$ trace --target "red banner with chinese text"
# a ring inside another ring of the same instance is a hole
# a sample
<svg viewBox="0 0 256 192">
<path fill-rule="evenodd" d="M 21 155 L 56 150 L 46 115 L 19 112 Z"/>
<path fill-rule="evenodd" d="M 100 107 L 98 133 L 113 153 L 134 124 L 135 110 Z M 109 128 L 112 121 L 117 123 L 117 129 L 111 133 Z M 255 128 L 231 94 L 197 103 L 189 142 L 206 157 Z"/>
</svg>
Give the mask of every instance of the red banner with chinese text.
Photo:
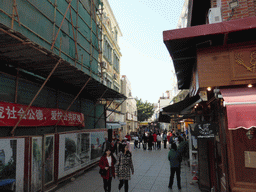
<svg viewBox="0 0 256 192">
<path fill-rule="evenodd" d="M 65 111 L 60 109 L 46 108 L 38 107 L 30 107 L 26 114 L 20 122 L 18 126 L 49 126 L 56 125 L 56 123 L 61 126 L 77 126 L 84 127 L 84 114 L 81 113 L 68 111 L 64 116 L 62 115 L 66 112 Z M 0 102 L 0 126 L 15 126 L 19 119 L 23 114 L 26 110 L 28 106 L 19 104 L 3 102 Z M 62 117 L 60 121 L 58 120 Z"/>
</svg>

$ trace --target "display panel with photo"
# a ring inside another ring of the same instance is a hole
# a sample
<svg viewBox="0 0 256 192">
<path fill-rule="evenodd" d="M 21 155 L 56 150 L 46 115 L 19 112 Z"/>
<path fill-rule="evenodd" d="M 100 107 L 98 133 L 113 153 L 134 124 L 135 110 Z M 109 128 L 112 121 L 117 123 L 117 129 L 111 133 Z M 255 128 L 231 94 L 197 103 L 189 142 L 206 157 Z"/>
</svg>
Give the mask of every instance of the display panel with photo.
<svg viewBox="0 0 256 192">
<path fill-rule="evenodd" d="M 105 132 L 101 131 L 103 132 L 92 132 L 91 135 L 91 158 L 92 160 L 102 156 L 102 146 L 105 141 L 105 139 L 103 139 L 107 136 L 107 132 Z"/>
<path fill-rule="evenodd" d="M 44 170 L 45 176 L 45 184 L 52 182 L 54 179 L 54 135 L 47 135 L 46 137 L 45 135 L 44 148 L 44 156 L 45 166 Z"/>
<path fill-rule="evenodd" d="M 20 192 L 18 191 L 23 191 L 24 169 L 24 139 L 0 139 L 0 191 L 15 191 Z"/>
<path fill-rule="evenodd" d="M 70 134 L 66 134 L 60 135 L 59 162 L 59 178 L 66 175 L 71 173 L 89 164 L 90 162 L 90 153 L 91 155 L 90 148 L 90 133 L 72 133 Z"/>
<path fill-rule="evenodd" d="M 31 191 L 40 191 L 42 188 L 42 137 L 33 137 L 32 140 L 32 162 L 31 179 Z"/>
</svg>

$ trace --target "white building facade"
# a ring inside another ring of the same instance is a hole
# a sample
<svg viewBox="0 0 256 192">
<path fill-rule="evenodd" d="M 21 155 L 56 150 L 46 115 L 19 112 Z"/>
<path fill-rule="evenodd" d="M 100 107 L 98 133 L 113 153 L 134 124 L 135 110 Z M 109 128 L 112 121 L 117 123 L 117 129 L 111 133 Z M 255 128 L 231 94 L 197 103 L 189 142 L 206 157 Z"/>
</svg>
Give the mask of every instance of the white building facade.
<svg viewBox="0 0 256 192">
<path fill-rule="evenodd" d="M 98 67 L 99 74 L 101 75 L 101 80 L 103 84 L 112 89 L 120 93 L 121 93 L 120 69 L 121 51 L 119 45 L 119 39 L 122 35 L 122 34 L 117 21 L 108 1 L 109 0 L 102 0 L 103 4 L 101 16 L 102 36 L 102 54 L 100 54 L 100 64 Z M 109 129 L 113 129 L 116 133 L 120 133 L 123 124 L 125 124 L 125 115 L 121 111 L 121 101 L 115 100 L 104 101 L 107 107 L 106 112 L 106 127 Z"/>
<path fill-rule="evenodd" d="M 126 114 L 125 115 L 125 123 L 126 123 L 123 127 L 123 135 L 129 134 L 132 132 L 136 132 L 138 127 L 137 112 L 137 104 L 135 98 L 132 97 L 132 93 L 131 84 L 128 79 L 124 74 L 121 79 L 121 85 L 122 91 L 121 93 L 125 95 L 127 98 L 127 100 L 122 104 L 121 109 L 122 113 Z"/>
</svg>

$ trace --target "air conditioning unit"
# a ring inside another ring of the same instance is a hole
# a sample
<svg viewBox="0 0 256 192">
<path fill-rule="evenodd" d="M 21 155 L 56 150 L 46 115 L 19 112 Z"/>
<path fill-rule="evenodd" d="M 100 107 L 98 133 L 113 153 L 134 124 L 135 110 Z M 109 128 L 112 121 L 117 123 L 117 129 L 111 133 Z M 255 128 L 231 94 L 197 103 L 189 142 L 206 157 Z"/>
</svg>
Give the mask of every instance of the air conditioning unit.
<svg viewBox="0 0 256 192">
<path fill-rule="evenodd" d="M 219 7 L 215 7 L 217 8 L 210 8 L 208 12 L 208 18 L 209 24 L 217 23 L 222 22 L 221 12 L 221 8 Z"/>
<path fill-rule="evenodd" d="M 102 68 L 106 69 L 107 67 L 107 63 L 103 61 L 102 63 L 101 61 L 101 64 Z"/>
<path fill-rule="evenodd" d="M 117 75 L 115 73 L 113 76 L 114 79 L 117 79 Z"/>
</svg>

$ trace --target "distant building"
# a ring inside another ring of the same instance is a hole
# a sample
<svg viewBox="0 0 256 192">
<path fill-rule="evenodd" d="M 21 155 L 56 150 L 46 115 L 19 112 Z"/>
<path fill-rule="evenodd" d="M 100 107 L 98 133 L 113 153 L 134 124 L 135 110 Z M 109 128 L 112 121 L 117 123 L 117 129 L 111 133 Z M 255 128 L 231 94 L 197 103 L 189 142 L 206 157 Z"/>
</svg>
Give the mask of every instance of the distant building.
<svg viewBox="0 0 256 192">
<path fill-rule="evenodd" d="M 189 6 L 189 0 L 185 0 L 181 14 L 179 19 L 178 22 L 177 28 L 186 28 L 188 25 L 188 13 L 189 9 L 188 4 Z"/>
<path fill-rule="evenodd" d="M 119 44 L 119 38 L 122 34 L 117 21 L 111 8 L 109 4 L 108 0 L 103 0 L 102 28 L 102 54 L 100 58 L 99 67 L 99 71 L 103 84 L 112 89 L 113 89 L 121 94 L 120 68 L 120 62 L 121 54 Z M 113 135 L 116 133 L 120 133 L 121 127 L 124 123 L 124 114 L 121 113 L 121 101 L 115 100 L 109 100 L 105 102 L 107 107 L 106 114 L 106 125 L 108 129 L 114 130 Z"/>
<path fill-rule="evenodd" d="M 120 59 L 122 55 L 121 54 L 119 44 L 119 39 L 122 35 L 122 34 L 117 21 L 109 4 L 108 0 L 103 0 L 102 31 L 102 58 L 100 58 L 101 61 L 99 65 L 99 72 L 101 75 L 102 80 L 104 84 L 110 88 L 111 88 L 118 92 L 121 92 L 120 83 Z"/>
<path fill-rule="evenodd" d="M 136 132 L 138 127 L 137 112 L 137 106 L 135 98 L 132 97 L 132 93 L 131 84 L 128 79 L 125 75 L 123 75 L 121 80 L 122 90 L 122 94 L 126 96 L 127 98 L 127 99 L 122 105 L 122 113 L 126 114 L 125 117 L 125 119 L 126 125 L 124 125 L 123 130 L 123 134 L 126 134 L 132 132 Z"/>
</svg>

